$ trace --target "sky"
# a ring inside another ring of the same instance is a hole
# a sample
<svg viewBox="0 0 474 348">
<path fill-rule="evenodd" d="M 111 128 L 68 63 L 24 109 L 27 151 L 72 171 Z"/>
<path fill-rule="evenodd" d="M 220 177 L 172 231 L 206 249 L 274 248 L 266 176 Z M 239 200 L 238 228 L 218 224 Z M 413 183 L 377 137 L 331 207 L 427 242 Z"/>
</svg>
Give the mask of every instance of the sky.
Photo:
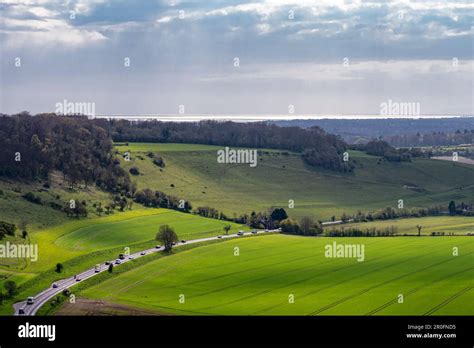
<svg viewBox="0 0 474 348">
<path fill-rule="evenodd" d="M 1 78 L 0 113 L 33 112 L 57 112 L 58 103 L 91 103 L 97 115 L 199 114 L 210 115 L 341 115 L 381 114 L 382 104 L 416 103 L 422 115 L 474 115 L 474 1 L 432 1 L 268 0 L 257 1 L 103 0 L 1 0 L 0 55 Z"/>
</svg>

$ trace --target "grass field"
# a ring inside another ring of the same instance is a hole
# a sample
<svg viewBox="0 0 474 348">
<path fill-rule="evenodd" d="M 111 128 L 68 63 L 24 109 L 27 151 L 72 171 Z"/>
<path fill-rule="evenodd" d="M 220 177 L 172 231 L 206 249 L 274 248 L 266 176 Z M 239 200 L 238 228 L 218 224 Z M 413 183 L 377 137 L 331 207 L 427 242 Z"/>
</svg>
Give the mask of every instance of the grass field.
<svg viewBox="0 0 474 348">
<path fill-rule="evenodd" d="M 20 287 L 20 298 L 33 295 L 49 286 L 51 282 L 77 273 L 107 259 L 116 258 L 119 252 L 123 252 L 123 247 L 130 247 L 131 252 L 151 247 L 160 225 L 167 224 L 172 226 L 180 238 L 189 239 L 218 235 L 223 233 L 223 226 L 229 223 L 221 221 L 164 209 L 144 208 L 137 206 L 134 210 L 99 218 L 75 220 L 35 232 L 30 234 L 29 240 L 24 242 L 38 244 L 38 262 L 26 261 L 22 259 L 0 259 L 0 286 L 7 280 L 15 280 Z M 64 263 L 64 271 L 60 274 L 53 272 L 55 265 L 59 262 Z M 0 314 L 10 313 L 11 309 L 7 306 L 0 306 Z M 243 228 L 241 225 L 230 223 L 232 231 Z"/>
<path fill-rule="evenodd" d="M 154 215 L 103 224 L 90 225 L 77 229 L 58 239 L 55 244 L 62 247 L 74 250 L 95 250 L 109 247 L 124 246 L 146 241 L 154 239 L 160 225 L 167 224 L 174 228 L 180 239 L 195 239 L 223 234 L 223 226 L 230 224 L 232 227 L 229 233 L 234 233 L 242 226 L 224 221 L 205 218 L 190 214 L 185 214 L 171 210 L 163 209 L 159 209 Z"/>
<path fill-rule="evenodd" d="M 362 223 L 349 223 L 342 225 L 336 225 L 335 229 L 357 227 L 363 230 L 371 228 L 383 229 L 387 227 L 396 226 L 398 230 L 399 235 L 407 234 L 410 235 L 418 235 L 417 224 L 422 226 L 421 235 L 428 235 L 434 232 L 442 232 L 446 235 L 451 233 L 457 235 L 463 235 L 469 233 L 474 234 L 474 218 L 465 216 L 437 216 L 435 217 L 408 218 L 389 220 L 368 222 Z M 333 227 L 327 226 L 324 231 L 330 231 Z"/>
<path fill-rule="evenodd" d="M 50 177 L 48 181 L 42 181 L 30 182 L 19 180 L 0 178 L 0 221 L 6 221 L 18 225 L 22 222 L 25 223 L 28 231 L 35 231 L 64 223 L 70 221 L 64 212 L 51 208 L 50 203 L 59 204 L 62 208 L 72 199 L 79 202 L 85 201 L 89 212 L 89 218 L 97 217 L 95 210 L 92 206 L 95 203 L 101 202 L 104 206 L 112 200 L 112 195 L 108 193 L 91 186 L 84 188 L 83 186 L 70 189 L 63 179 L 61 174 L 53 173 Z M 42 200 L 43 204 L 34 204 L 21 197 L 28 192 L 31 192 Z M 47 189 L 42 185 L 49 182 L 49 186 Z"/>
<path fill-rule="evenodd" d="M 226 165 L 217 163 L 216 150 L 222 147 L 200 145 L 178 144 L 155 144 L 131 143 L 116 147 L 120 153 L 131 151 L 132 161 L 122 161 L 122 165 L 127 169 L 133 166 L 139 168 L 141 175 L 133 177 L 139 188 L 149 188 L 162 191 L 192 202 L 194 206 L 207 205 L 223 211 L 229 215 L 247 213 L 253 211 L 265 211 L 271 207 L 288 207 L 289 200 L 294 200 L 295 207 L 287 210 L 290 216 L 298 218 L 307 215 L 319 220 L 328 220 L 334 215 L 338 217 L 344 212 L 354 214 L 357 210 L 371 211 L 390 206 L 395 207 L 399 199 L 403 199 L 405 208 L 424 207 L 437 204 L 447 205 L 450 200 L 462 201 L 474 203 L 474 166 L 427 159 L 417 159 L 412 162 L 376 164 L 379 158 L 359 152 L 351 152 L 351 159 L 356 161 L 355 174 L 341 174 L 306 166 L 300 156 L 282 151 L 260 151 L 258 166 L 252 168 L 245 164 Z M 158 168 L 146 154 L 150 150 L 165 159 L 166 168 Z"/>
<path fill-rule="evenodd" d="M 116 146 L 119 153 L 131 150 L 132 162 L 121 161 L 126 170 L 135 165 L 142 174 L 132 177 L 140 188 L 147 187 L 190 200 L 195 208 L 202 205 L 214 207 L 230 215 L 262 211 L 278 206 L 287 207 L 289 200 L 295 200 L 295 209 L 286 209 L 291 217 L 311 216 L 316 219 L 327 220 L 344 212 L 368 211 L 396 205 L 398 199 L 403 199 L 406 207 L 445 204 L 451 200 L 474 203 L 474 166 L 431 160 L 417 160 L 411 163 L 387 163 L 377 164 L 378 158 L 358 152 L 351 152 L 351 157 L 356 160 L 356 174 L 338 174 L 306 166 L 298 154 L 275 150 L 260 150 L 258 167 L 252 169 L 247 165 L 223 165 L 216 162 L 217 146 L 178 144 L 137 144 Z M 0 184 L 0 220 L 16 223 L 25 222 L 29 233 L 27 239 L 7 237 L 4 241 L 39 244 L 39 258 L 37 262 L 20 259 L 0 259 L 0 288 L 6 280 L 14 280 L 20 287 L 19 299 L 36 294 L 54 281 L 77 273 L 99 262 L 113 258 L 126 247 L 130 247 L 132 252 L 151 246 L 159 226 L 165 223 L 173 226 L 181 239 L 192 239 L 220 234 L 226 222 L 164 209 L 145 208 L 135 203 L 132 210 L 99 217 L 94 213 L 93 204 L 99 202 L 105 205 L 111 200 L 111 194 L 92 187 L 77 187 L 72 190 L 66 186 L 59 173 L 53 173 L 46 187 L 44 182 L 31 183 L 1 179 Z M 310 245 L 304 245 L 303 239 L 284 236 L 266 237 L 254 242 L 242 241 L 258 260 L 268 265 L 269 275 L 279 271 L 281 263 L 289 262 L 282 271 L 290 270 L 292 264 L 299 266 L 291 257 L 308 255 Z M 422 233 L 440 232 L 462 234 L 474 231 L 473 218 L 441 216 L 424 218 L 381 221 L 364 224 L 362 228 L 398 225 L 400 234 L 414 234 L 417 223 L 423 226 Z M 186 277 L 203 277 L 209 272 L 211 277 L 221 264 L 218 259 L 223 252 L 223 246 L 202 246 L 203 260 L 198 250 L 184 252 L 161 261 L 166 266 L 171 261 L 178 269 L 192 254 L 197 263 L 183 273 Z M 415 239 L 360 239 L 384 244 L 388 249 L 402 247 L 401 243 L 407 243 L 407 258 L 403 252 L 393 262 L 409 260 L 411 244 L 430 242 L 436 255 L 441 244 L 452 240 L 465 242 L 472 241 L 456 236 L 460 239 L 445 238 Z M 50 203 L 64 203 L 71 199 L 86 201 L 90 216 L 80 220 L 68 218 L 63 212 L 50 207 Z M 205 307 L 187 308 L 162 305 L 160 297 L 155 311 L 175 313 L 225 313 L 227 307 L 234 310 L 231 304 L 208 311 Z M 146 154 L 150 151 L 163 157 L 167 165 L 163 168 L 158 168 Z M 33 204 L 21 197 L 27 192 L 32 192 L 43 200 L 44 205 Z M 191 293 L 200 288 L 188 287 L 185 278 L 176 280 L 175 287 L 182 286 Z M 294 244 L 293 255 L 287 255 L 282 246 L 272 241 L 284 241 L 285 246 Z M 11 299 L 0 307 L 0 314 L 11 314 Z M 315 259 L 315 265 L 326 267 L 346 261 L 336 260 L 332 263 Z M 228 264 L 231 271 L 246 259 L 242 256 Z M 287 281 L 290 287 L 295 274 L 275 281 L 278 286 Z M 242 285 L 242 293 L 251 293 L 256 288 L 248 281 L 246 286 Z M 54 267 L 59 262 L 65 266 L 63 273 L 54 273 Z M 249 314 L 253 303 L 234 314 Z M 320 238 L 304 240 L 311 241 L 316 252 Z M 334 296 L 346 286 L 334 285 Z M 226 303 L 225 298 L 217 291 L 217 300 Z M 232 223 L 232 232 L 243 227 Z M 172 282 L 174 275 L 169 271 L 164 271 Z M 310 265 L 299 265 L 317 273 Z M 270 249 L 258 244 L 269 242 Z M 132 294 L 128 304 L 135 306 Z M 256 281 L 255 287 L 266 286 Z M 371 265 L 368 259 L 362 266 Z M 136 305 L 145 309 L 139 300 Z M 276 254 L 266 254 L 273 249 Z M 299 308 L 296 302 L 291 308 Z M 269 295 L 276 296 L 267 288 Z M 152 295 L 150 301 L 156 301 Z"/>
<path fill-rule="evenodd" d="M 160 259 L 125 273 L 85 290 L 82 295 L 89 299 L 100 299 L 112 304 L 150 311 L 161 314 L 204 315 L 422 315 L 471 315 L 474 311 L 474 237 L 403 237 L 381 238 L 326 238 L 273 235 L 234 240 L 198 248 Z M 351 244 L 365 244 L 365 261 L 359 262 L 352 258 L 324 258 L 324 246 L 333 242 Z M 453 247 L 458 247 L 459 256 L 453 256 Z M 234 256 L 235 247 L 240 248 L 240 256 Z M 405 297 L 403 303 L 398 303 L 399 293 Z M 184 295 L 184 304 L 179 301 L 180 295 Z M 295 303 L 288 301 L 293 294 Z"/>
</svg>

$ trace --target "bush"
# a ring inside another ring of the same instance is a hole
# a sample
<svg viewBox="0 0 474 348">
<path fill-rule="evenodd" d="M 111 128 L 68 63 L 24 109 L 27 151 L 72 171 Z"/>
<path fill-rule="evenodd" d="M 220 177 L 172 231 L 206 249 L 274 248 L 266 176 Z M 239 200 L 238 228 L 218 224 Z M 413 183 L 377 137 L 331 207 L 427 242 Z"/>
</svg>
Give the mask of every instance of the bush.
<svg viewBox="0 0 474 348">
<path fill-rule="evenodd" d="M 22 197 L 28 201 L 37 204 L 42 204 L 41 198 L 37 196 L 36 196 L 31 192 L 29 192 L 22 196 Z"/>
<path fill-rule="evenodd" d="M 140 175 L 139 169 L 137 167 L 133 167 L 129 169 L 130 174 L 135 175 Z"/>
<path fill-rule="evenodd" d="M 13 281 L 9 280 L 4 283 L 4 288 L 6 289 L 8 297 L 14 297 L 18 291 L 18 287 L 16 283 Z"/>
<path fill-rule="evenodd" d="M 156 157 L 158 158 L 154 158 L 153 161 L 154 164 L 161 168 L 164 168 L 165 167 L 165 163 L 163 159 L 160 157 Z"/>
<path fill-rule="evenodd" d="M 63 264 L 61 263 L 57 263 L 55 271 L 57 273 L 61 273 L 64 268 Z"/>
<path fill-rule="evenodd" d="M 2 221 L 0 221 L 0 231 L 4 231 L 6 235 L 14 236 L 17 228 L 16 225 L 12 224 Z"/>
<path fill-rule="evenodd" d="M 290 218 L 289 218 L 282 220 L 280 223 L 280 227 L 282 230 L 282 232 L 294 234 L 298 233 L 301 231 L 298 222 Z"/>
</svg>

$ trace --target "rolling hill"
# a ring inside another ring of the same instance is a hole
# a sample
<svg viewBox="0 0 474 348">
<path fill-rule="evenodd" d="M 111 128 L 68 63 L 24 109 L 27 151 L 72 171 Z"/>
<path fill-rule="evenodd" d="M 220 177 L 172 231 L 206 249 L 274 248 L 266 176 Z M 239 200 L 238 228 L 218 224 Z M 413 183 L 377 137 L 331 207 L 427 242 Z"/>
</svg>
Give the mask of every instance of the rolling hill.
<svg viewBox="0 0 474 348">
<path fill-rule="evenodd" d="M 415 159 L 411 162 L 396 163 L 383 161 L 378 157 L 355 151 L 350 152 L 350 159 L 355 161 L 356 167 L 354 173 L 337 173 L 306 165 L 299 154 L 275 150 L 260 150 L 258 164 L 254 169 L 245 164 L 218 164 L 216 158 L 216 151 L 222 147 L 200 145 L 130 143 L 130 145 L 116 144 L 116 148 L 122 154 L 129 151 L 131 155 L 131 161 L 122 161 L 122 166 L 128 169 L 136 166 L 141 174 L 133 177 L 139 188 L 151 188 L 191 201 L 194 207 L 201 206 L 210 206 L 223 211 L 228 215 L 247 213 L 253 211 L 265 211 L 271 207 L 288 207 L 290 199 L 294 201 L 294 209 L 286 209 L 291 217 L 299 218 L 306 215 L 321 220 L 328 220 L 333 216 L 339 217 L 343 213 L 368 212 L 389 206 L 396 207 L 401 198 L 404 202 L 404 208 L 423 207 L 440 204 L 446 206 L 450 200 L 463 201 L 467 203 L 474 203 L 474 166 L 426 159 Z M 165 168 L 159 168 L 147 155 L 149 151 L 164 158 Z"/>
</svg>

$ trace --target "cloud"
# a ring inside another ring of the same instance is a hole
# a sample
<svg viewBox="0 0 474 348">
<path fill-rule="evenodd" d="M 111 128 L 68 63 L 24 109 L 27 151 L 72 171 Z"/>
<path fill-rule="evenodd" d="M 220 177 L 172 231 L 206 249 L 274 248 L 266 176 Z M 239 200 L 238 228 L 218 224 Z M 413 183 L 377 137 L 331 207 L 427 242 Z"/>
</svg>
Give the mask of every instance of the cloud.
<svg viewBox="0 0 474 348">
<path fill-rule="evenodd" d="M 260 80 L 279 81 L 297 81 L 310 82 L 333 81 L 362 80 L 378 76 L 378 78 L 392 81 L 417 78 L 421 79 L 427 76 L 437 75 L 441 77 L 448 74 L 452 77 L 454 75 L 467 77 L 474 74 L 474 60 L 462 61 L 453 59 L 449 60 L 374 61 L 348 61 L 346 66 L 343 59 L 338 63 L 304 63 L 282 64 L 259 64 L 240 67 L 231 72 L 215 74 L 200 77 L 202 81 L 211 82 L 225 82 L 240 81 L 255 82 Z"/>
<path fill-rule="evenodd" d="M 417 95 L 436 111 L 473 113 L 472 95 L 474 19 L 474 5 L 473 1 L 343 0 L 240 0 L 193 1 L 185 0 L 63 0 L 2 0 L 0 6 L 4 20 L 0 33 L 4 51 L 1 63 L 3 84 L 16 87 L 4 92 L 7 111 L 44 111 L 53 101 L 78 98 L 101 98 L 101 109 L 105 114 L 109 110 L 174 112 L 177 104 L 184 103 L 197 112 L 244 111 L 269 111 L 286 109 L 286 105 L 275 106 L 278 101 L 293 100 L 309 112 L 349 112 L 353 109 L 363 112 L 366 105 L 379 105 L 383 91 L 389 91 L 388 97 Z M 20 56 L 25 63 L 21 69 L 13 67 L 12 60 Z M 124 57 L 131 57 L 131 66 L 125 69 L 123 63 Z M 233 57 L 240 57 L 240 68 L 233 68 Z M 353 95 L 341 105 L 340 96 L 346 93 Z M 130 94 L 130 98 L 116 99 L 125 91 Z M 349 67 L 342 67 L 344 57 L 349 58 Z M 453 57 L 458 58 L 458 66 L 451 65 Z M 70 18 L 72 10 L 76 19 Z"/>
<path fill-rule="evenodd" d="M 34 1 L 30 0 L 15 1 L 9 0 L 4 0 L 2 6 L 4 18 L 1 33 L 5 38 L 5 44 L 6 48 L 17 48 L 33 46 L 56 45 L 61 45 L 67 47 L 83 46 L 87 44 L 92 44 L 96 42 L 106 40 L 106 37 L 99 31 L 75 26 L 74 21 L 75 16 L 84 15 L 88 15 L 96 4 L 103 3 L 103 0 L 94 0 L 89 1 L 81 0 L 77 0 L 62 4 L 52 1 L 38 0 Z"/>
</svg>

